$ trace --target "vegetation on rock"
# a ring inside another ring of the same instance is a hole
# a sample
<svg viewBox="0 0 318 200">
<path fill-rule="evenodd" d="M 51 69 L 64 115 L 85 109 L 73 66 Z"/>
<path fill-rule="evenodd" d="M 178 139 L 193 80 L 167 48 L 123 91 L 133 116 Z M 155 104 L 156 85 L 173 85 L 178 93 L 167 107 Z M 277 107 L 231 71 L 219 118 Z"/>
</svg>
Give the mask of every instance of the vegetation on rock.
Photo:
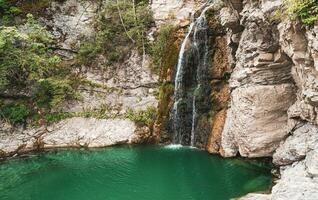
<svg viewBox="0 0 318 200">
<path fill-rule="evenodd" d="M 79 50 L 78 57 L 79 64 L 90 65 L 94 63 L 99 55 L 103 55 L 107 61 L 107 65 L 109 65 L 123 61 L 130 53 L 132 49 L 137 49 L 141 54 L 145 54 L 148 44 L 146 34 L 147 30 L 152 26 L 153 21 L 152 14 L 147 1 L 128 0 L 112 0 L 106 3 L 97 16 L 93 25 L 96 31 L 96 33 L 88 37 L 84 38 Z"/>
<path fill-rule="evenodd" d="M 131 109 L 130 109 L 126 112 L 125 117 L 133 121 L 142 125 L 146 125 L 150 127 L 152 126 L 156 118 L 156 108 L 152 107 L 149 107 L 145 110 L 135 111 Z"/>
<path fill-rule="evenodd" d="M 2 102 L 0 102 L 0 118 L 4 118 L 5 119 L 9 122 L 13 124 L 21 123 L 25 122 L 30 113 L 30 110 L 25 105 L 16 103 L 12 103 L 6 104 Z"/>
<path fill-rule="evenodd" d="M 155 42 L 152 44 L 150 52 L 151 52 L 152 59 L 153 63 L 153 67 L 152 68 L 154 72 L 159 73 L 162 67 L 164 67 L 165 63 L 164 64 L 167 55 L 168 57 L 168 52 L 166 51 L 170 50 L 168 47 L 171 37 L 171 36 L 175 29 L 172 25 L 168 24 L 167 25 L 163 25 L 160 29 L 160 30 Z"/>
<path fill-rule="evenodd" d="M 284 17 L 288 16 L 292 19 L 294 19 L 298 18 L 306 25 L 313 25 L 314 23 L 318 21 L 318 0 L 284 0 L 283 9 L 283 13 L 279 14 L 277 12 L 277 15 Z"/>
<path fill-rule="evenodd" d="M 0 31 L 0 88 L 1 94 L 7 93 L 10 98 L 15 98 L 16 93 L 20 94 L 29 100 L 15 104 L 10 104 L 2 106 L 1 113 L 1 118 L 7 118 L 11 123 L 23 122 L 27 115 L 31 115 L 40 112 L 49 112 L 53 109 L 61 105 L 64 101 L 76 98 L 77 94 L 74 89 L 75 85 L 72 76 L 71 69 L 67 66 L 62 65 L 60 57 L 54 54 L 50 48 L 53 41 L 51 34 L 34 19 L 33 15 L 28 14 L 26 23 L 18 28 L 14 26 L 1 26 Z M 33 112 L 22 112 L 22 115 L 17 115 L 7 116 L 6 112 L 9 108 L 18 111 L 25 107 L 27 107 Z"/>
</svg>

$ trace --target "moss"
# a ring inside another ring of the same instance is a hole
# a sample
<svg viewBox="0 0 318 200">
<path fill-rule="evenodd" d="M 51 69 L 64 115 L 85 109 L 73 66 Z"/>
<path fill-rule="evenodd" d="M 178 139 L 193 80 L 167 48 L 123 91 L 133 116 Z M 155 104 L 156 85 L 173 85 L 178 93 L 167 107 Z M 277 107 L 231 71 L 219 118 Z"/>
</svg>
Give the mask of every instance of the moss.
<svg viewBox="0 0 318 200">
<path fill-rule="evenodd" d="M 169 114 L 172 104 L 172 97 L 174 89 L 172 82 L 172 77 L 174 73 L 175 66 L 177 65 L 179 50 L 180 45 L 181 41 L 179 37 L 178 30 L 170 27 L 168 33 L 165 29 L 165 41 L 166 41 L 161 53 L 159 71 L 159 79 L 160 83 L 159 92 L 159 101 L 157 118 L 155 123 L 158 128 L 155 134 L 159 135 L 163 128 L 166 124 L 168 120 Z"/>
<path fill-rule="evenodd" d="M 211 9 L 207 11 L 206 16 L 206 17 L 208 21 L 208 25 L 210 30 L 212 30 L 211 35 L 212 33 L 212 36 L 224 35 L 225 34 L 225 30 L 223 26 L 221 24 L 218 18 L 216 17 L 219 11 L 217 10 Z"/>
</svg>

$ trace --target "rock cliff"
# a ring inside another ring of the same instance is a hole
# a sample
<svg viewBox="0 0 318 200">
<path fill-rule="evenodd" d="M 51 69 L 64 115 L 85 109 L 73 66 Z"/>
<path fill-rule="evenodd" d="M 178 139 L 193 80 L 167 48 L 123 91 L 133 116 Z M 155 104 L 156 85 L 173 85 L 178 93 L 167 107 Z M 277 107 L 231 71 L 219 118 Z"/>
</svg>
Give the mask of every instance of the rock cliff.
<svg viewBox="0 0 318 200">
<path fill-rule="evenodd" d="M 287 17 L 277 18 L 277 14 L 282 8 L 284 0 L 225 0 L 214 2 L 222 6 L 222 9 L 211 8 L 209 19 L 212 52 L 209 71 L 212 105 L 209 114 L 200 121 L 198 130 L 209 134 L 208 141 L 202 142 L 210 153 L 218 153 L 225 157 L 241 156 L 246 157 L 273 157 L 273 163 L 280 168 L 280 177 L 275 184 L 270 194 L 251 194 L 240 199 L 251 200 L 255 199 L 292 200 L 318 200 L 318 45 L 318 22 L 306 27 L 300 20 Z M 84 110 L 95 110 L 106 104 L 111 117 L 104 119 L 77 117 L 67 119 L 48 127 L 36 129 L 30 126 L 13 128 L 3 121 L 0 126 L 0 156 L 11 156 L 31 150 L 56 147 L 97 147 L 123 143 L 145 142 L 145 138 L 155 135 L 157 140 L 168 142 L 169 121 L 173 98 L 172 86 L 178 52 L 188 26 L 205 1 L 187 0 L 150 0 L 155 24 L 146 34 L 151 42 L 165 24 L 174 26 L 173 33 L 168 36 L 165 55 L 164 66 L 158 76 L 150 70 L 151 58 L 141 54 L 133 48 L 123 62 L 100 70 L 99 66 L 105 65 L 105 58 L 101 57 L 94 67 L 82 66 L 82 71 L 91 85 L 82 85 L 79 89 L 82 97 L 81 101 L 73 101 L 63 105 L 62 110 L 69 112 L 80 112 Z M 82 36 L 91 34 L 93 30 L 92 21 L 101 8 L 98 2 L 88 2 L 72 0 L 54 1 L 38 19 L 49 28 L 56 41 L 55 52 L 70 61 L 75 55 Z M 127 110 L 140 111 L 146 110 L 150 106 L 158 106 L 158 116 L 155 124 L 148 126 L 141 126 L 122 116 Z M 92 84 L 100 87 L 92 88 Z"/>
<path fill-rule="evenodd" d="M 260 1 L 226 1 L 227 6 L 220 11 L 220 21 L 227 29 L 229 43 L 236 43 L 235 58 L 235 65 L 229 83 L 231 90 L 231 96 L 223 131 L 221 135 L 221 144 L 220 153 L 224 156 L 229 157 L 239 155 L 246 157 L 272 157 L 275 165 L 280 166 L 281 176 L 272 190 L 272 195 L 249 195 L 241 199 L 318 199 L 316 174 L 310 171 L 317 167 L 316 156 L 318 142 L 317 109 L 315 101 L 317 93 L 317 39 L 318 23 L 307 27 L 298 20 L 291 20 L 287 17 L 277 20 L 275 16 L 283 6 L 283 1 L 272 1 L 268 0 Z M 243 27 L 239 32 L 238 27 Z"/>
</svg>

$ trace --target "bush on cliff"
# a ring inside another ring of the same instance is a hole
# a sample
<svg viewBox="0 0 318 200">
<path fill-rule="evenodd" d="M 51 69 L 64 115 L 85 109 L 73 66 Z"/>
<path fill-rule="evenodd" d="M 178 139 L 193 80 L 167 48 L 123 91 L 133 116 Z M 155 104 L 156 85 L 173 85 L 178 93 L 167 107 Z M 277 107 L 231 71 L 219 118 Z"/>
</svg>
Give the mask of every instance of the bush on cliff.
<svg viewBox="0 0 318 200">
<path fill-rule="evenodd" d="M 44 112 L 50 112 L 51 109 L 60 105 L 66 100 L 72 99 L 76 97 L 76 93 L 74 89 L 74 83 L 72 73 L 69 66 L 61 65 L 61 59 L 50 50 L 50 46 L 53 41 L 51 34 L 35 20 L 33 16 L 28 14 L 26 23 L 18 28 L 11 26 L 0 26 L 0 95 L 6 94 L 12 99 L 20 98 L 21 95 L 28 100 L 14 106 L 10 104 L 1 106 L 6 110 L 2 110 L 1 118 L 8 118 L 11 122 L 16 123 L 23 122 L 26 115 L 30 115 L 39 111 Z M 29 107 L 32 112 L 22 112 L 22 116 L 18 115 L 23 107 Z M 8 110 L 18 114 L 10 117 L 6 115 Z M 21 94 L 20 96 L 16 94 Z"/>
<path fill-rule="evenodd" d="M 312 25 L 318 21 L 318 0 L 284 0 L 283 7 L 284 12 L 282 14 L 283 16 L 287 16 L 293 19 L 299 18 L 305 25 Z"/>
<path fill-rule="evenodd" d="M 147 41 L 146 33 L 153 23 L 152 13 L 146 1 L 124 0 L 109 0 L 103 7 L 94 21 L 93 25 L 96 31 L 91 37 L 84 37 L 80 47 L 78 57 L 79 64 L 92 65 L 99 55 L 103 55 L 107 60 L 107 65 L 111 65 L 115 63 L 122 62 L 131 51 L 133 49 L 137 49 L 141 54 L 146 53 Z"/>
</svg>

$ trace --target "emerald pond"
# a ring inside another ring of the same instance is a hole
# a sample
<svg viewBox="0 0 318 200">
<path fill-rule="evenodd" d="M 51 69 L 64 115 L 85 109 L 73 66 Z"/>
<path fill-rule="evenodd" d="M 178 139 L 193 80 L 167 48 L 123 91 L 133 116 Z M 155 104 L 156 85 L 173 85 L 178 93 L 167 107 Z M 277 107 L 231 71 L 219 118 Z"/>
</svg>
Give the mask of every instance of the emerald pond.
<svg viewBox="0 0 318 200">
<path fill-rule="evenodd" d="M 15 159 L 0 163 L 0 200 L 227 200 L 231 198 L 241 196 L 249 192 L 262 191 L 269 189 L 272 179 L 270 166 L 264 163 L 247 161 L 236 159 L 226 159 L 195 149 L 172 145 L 167 147 L 152 146 L 130 147 L 116 147 L 94 150 L 66 150 L 52 151 L 38 155 L 29 156 L 25 158 Z"/>
</svg>

